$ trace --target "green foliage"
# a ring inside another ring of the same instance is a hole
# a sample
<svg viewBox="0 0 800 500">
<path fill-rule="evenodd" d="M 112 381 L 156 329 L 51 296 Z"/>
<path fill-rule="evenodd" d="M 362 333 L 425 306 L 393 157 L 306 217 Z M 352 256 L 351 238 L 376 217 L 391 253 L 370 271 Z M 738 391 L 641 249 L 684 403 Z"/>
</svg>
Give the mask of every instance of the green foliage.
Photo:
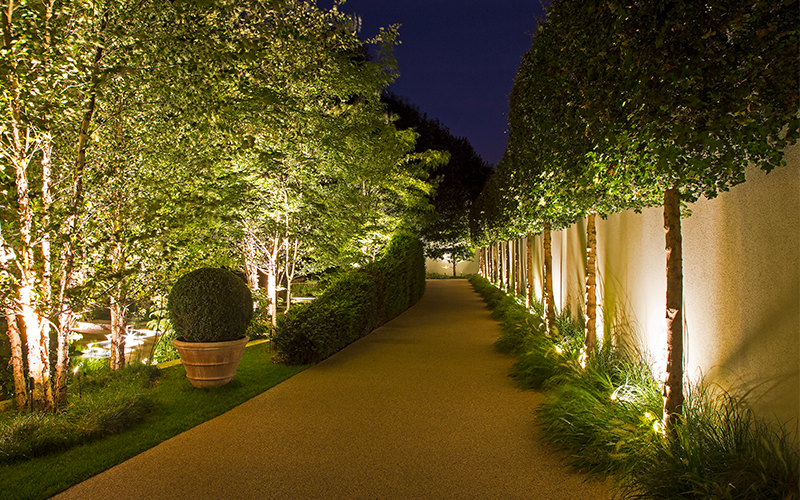
<svg viewBox="0 0 800 500">
<path fill-rule="evenodd" d="M 702 382 L 689 390 L 675 438 L 665 437 L 662 431 L 662 404 L 661 384 L 653 377 L 650 363 L 634 348 L 616 339 L 614 345 L 601 347 L 584 361 L 579 355 L 582 342 L 582 323 L 562 312 L 557 321 L 561 338 L 557 340 L 545 334 L 540 314 L 530 315 L 513 300 L 483 278 L 473 276 L 472 283 L 503 321 L 503 333 L 495 345 L 502 351 L 519 354 L 513 373 L 526 386 L 547 389 L 544 402 L 536 409 L 539 424 L 544 430 L 544 440 L 568 453 L 567 460 L 573 467 L 599 474 L 611 474 L 619 486 L 622 498 L 671 500 L 675 498 L 756 499 L 797 499 L 800 464 L 800 453 L 786 429 L 758 420 L 742 399 Z"/>
<path fill-rule="evenodd" d="M 179 358 L 179 354 L 172 342 L 176 337 L 174 329 L 171 322 L 168 317 L 167 297 L 160 295 L 152 299 L 151 307 L 144 311 L 144 316 L 148 318 L 147 328 L 156 332 L 155 344 L 152 350 L 152 362 L 157 364 L 177 359 Z"/>
<path fill-rule="evenodd" d="M 0 421 L 0 462 L 10 462 L 38 457 L 121 432 L 142 421 L 153 408 L 153 401 L 145 392 L 159 374 L 158 368 L 141 365 L 129 365 L 119 372 L 112 372 L 107 369 L 85 374 L 77 384 L 79 395 L 73 398 L 67 407 L 54 413 L 42 412 L 20 413 Z"/>
<path fill-rule="evenodd" d="M 253 300 L 250 290 L 242 280 L 230 271 L 219 268 L 200 268 L 185 275 L 178 280 L 171 290 L 168 299 L 168 307 L 172 324 L 179 339 L 192 342 L 208 342 L 236 340 L 244 336 L 253 314 Z"/>
<path fill-rule="evenodd" d="M 469 227 L 469 212 L 472 204 L 483 188 L 492 170 L 490 166 L 477 154 L 467 139 L 454 137 L 445 125 L 421 112 L 416 106 L 393 94 L 383 94 L 382 100 L 387 104 L 387 111 L 397 116 L 396 127 L 401 130 L 413 129 L 418 135 L 415 146 L 416 153 L 434 150 L 446 153 L 444 161 L 434 169 L 429 182 L 437 188 L 432 198 L 433 210 L 425 213 L 420 233 L 425 243 L 427 257 L 434 259 L 446 259 L 457 262 L 469 259 L 475 254 L 470 242 Z"/>
<path fill-rule="evenodd" d="M 425 261 L 422 244 L 419 239 L 409 234 L 402 233 L 393 237 L 380 261 L 376 265 L 380 274 L 383 285 L 383 309 L 380 323 L 382 324 L 400 314 L 423 297 L 425 290 Z"/>
<path fill-rule="evenodd" d="M 421 242 L 413 236 L 401 234 L 394 237 L 381 260 L 362 268 L 355 269 L 336 278 L 314 302 L 295 306 L 281 319 L 273 340 L 279 352 L 279 359 L 288 364 L 303 364 L 321 361 L 399 314 L 418 301 L 424 293 L 425 287 L 424 257 Z"/>
<path fill-rule="evenodd" d="M 643 499 L 700 498 L 731 499 L 797 499 L 800 464 L 800 453 L 786 429 L 759 421 L 742 400 L 726 392 L 701 382 L 688 391 L 681 424 L 677 426 L 675 439 L 661 439 L 646 448 L 635 468 L 630 471 L 628 476 L 621 478 L 622 490 L 626 498 Z"/>
<path fill-rule="evenodd" d="M 247 329 L 246 335 L 252 340 L 267 338 L 271 337 L 273 331 L 272 320 L 270 315 L 269 300 L 264 289 L 252 290 L 252 294 L 254 301 L 254 308 L 253 317 Z M 293 286 L 293 293 L 295 289 Z"/>
<path fill-rule="evenodd" d="M 173 329 L 171 328 L 164 331 L 159 335 L 153 350 L 153 362 L 157 364 L 179 359 L 179 354 L 172 341 L 178 337 Z"/>
<path fill-rule="evenodd" d="M 343 275 L 333 283 L 325 294 L 312 303 L 297 305 L 279 320 L 278 328 L 273 340 L 279 352 L 279 359 L 288 364 L 304 364 L 317 362 L 327 357 L 368 333 L 376 326 L 381 304 L 379 303 L 380 275 L 368 269 L 357 269 Z"/>
</svg>

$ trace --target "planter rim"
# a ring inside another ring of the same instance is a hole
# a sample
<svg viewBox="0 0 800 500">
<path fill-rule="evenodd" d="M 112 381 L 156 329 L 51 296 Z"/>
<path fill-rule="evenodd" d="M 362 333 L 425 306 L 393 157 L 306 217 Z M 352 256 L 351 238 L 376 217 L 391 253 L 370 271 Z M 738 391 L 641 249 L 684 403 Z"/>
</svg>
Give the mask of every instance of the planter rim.
<svg viewBox="0 0 800 500">
<path fill-rule="evenodd" d="M 179 345 L 188 347 L 193 346 L 199 347 L 212 346 L 217 346 L 221 344 L 230 343 L 246 343 L 251 339 L 246 335 L 238 339 L 223 341 L 204 342 L 186 341 L 185 340 L 173 339 L 173 342 L 176 346 Z"/>
</svg>

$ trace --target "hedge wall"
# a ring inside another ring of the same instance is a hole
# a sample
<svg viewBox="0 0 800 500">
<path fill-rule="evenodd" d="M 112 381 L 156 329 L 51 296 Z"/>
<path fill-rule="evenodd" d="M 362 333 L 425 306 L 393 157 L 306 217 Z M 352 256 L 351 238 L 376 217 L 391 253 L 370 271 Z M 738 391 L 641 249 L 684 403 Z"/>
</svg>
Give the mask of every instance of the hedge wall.
<svg viewBox="0 0 800 500">
<path fill-rule="evenodd" d="M 337 278 L 320 297 L 313 302 L 295 306 L 279 320 L 278 328 L 273 338 L 282 362 L 289 364 L 302 364 L 313 363 L 323 360 L 406 310 L 423 296 L 425 289 L 425 263 L 422 244 L 417 237 L 406 234 L 401 234 L 394 237 L 380 260 L 362 268 L 352 270 Z"/>
</svg>

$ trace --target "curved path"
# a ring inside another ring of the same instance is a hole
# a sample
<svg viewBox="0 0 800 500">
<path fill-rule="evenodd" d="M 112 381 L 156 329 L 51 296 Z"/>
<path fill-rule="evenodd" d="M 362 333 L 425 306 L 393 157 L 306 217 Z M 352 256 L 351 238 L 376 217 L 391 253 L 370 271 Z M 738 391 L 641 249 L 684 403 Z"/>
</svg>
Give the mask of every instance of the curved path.
<svg viewBox="0 0 800 500">
<path fill-rule="evenodd" d="M 500 328 L 466 280 L 428 281 L 426 296 L 411 309 L 339 353 L 211 421 L 206 422 L 60 494 L 57 499 L 139 498 L 280 499 L 535 499 L 603 500 L 613 496 L 604 484 L 568 470 L 550 450 L 538 442 L 532 412 L 541 397 L 533 391 L 519 392 L 507 374 L 512 360 L 492 349 Z"/>
</svg>

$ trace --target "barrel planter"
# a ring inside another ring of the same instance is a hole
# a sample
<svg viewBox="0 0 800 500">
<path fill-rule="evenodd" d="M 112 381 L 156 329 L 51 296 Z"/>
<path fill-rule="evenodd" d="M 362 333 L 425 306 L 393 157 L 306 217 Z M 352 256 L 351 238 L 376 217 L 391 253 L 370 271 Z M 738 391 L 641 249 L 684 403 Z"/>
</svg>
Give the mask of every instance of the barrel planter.
<svg viewBox="0 0 800 500">
<path fill-rule="evenodd" d="M 195 388 L 219 387 L 229 383 L 235 376 L 249 338 L 246 336 L 238 340 L 210 342 L 189 342 L 176 339 L 172 341 L 179 353 L 181 361 L 185 368 L 187 377 Z"/>
</svg>

